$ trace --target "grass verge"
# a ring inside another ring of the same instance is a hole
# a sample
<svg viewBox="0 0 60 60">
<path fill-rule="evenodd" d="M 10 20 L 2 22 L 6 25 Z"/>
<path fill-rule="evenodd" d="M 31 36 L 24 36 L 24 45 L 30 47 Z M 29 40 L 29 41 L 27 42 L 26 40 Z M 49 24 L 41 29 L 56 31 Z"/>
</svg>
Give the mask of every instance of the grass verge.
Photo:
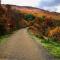
<svg viewBox="0 0 60 60">
<path fill-rule="evenodd" d="M 45 48 L 46 48 L 50 55 L 51 54 L 53 57 L 58 58 L 60 59 L 60 43 L 53 41 L 52 38 L 50 38 L 47 40 L 37 36 L 33 34 L 32 33 L 32 32 L 28 30 L 28 32 L 32 39 L 35 40 Z"/>
<path fill-rule="evenodd" d="M 7 41 L 8 35 L 4 35 L 6 36 L 0 36 L 0 45 L 5 43 Z"/>
<path fill-rule="evenodd" d="M 0 36 L 0 45 L 5 43 L 8 39 L 8 37 L 9 37 L 14 33 L 8 33 L 8 34 Z"/>
</svg>

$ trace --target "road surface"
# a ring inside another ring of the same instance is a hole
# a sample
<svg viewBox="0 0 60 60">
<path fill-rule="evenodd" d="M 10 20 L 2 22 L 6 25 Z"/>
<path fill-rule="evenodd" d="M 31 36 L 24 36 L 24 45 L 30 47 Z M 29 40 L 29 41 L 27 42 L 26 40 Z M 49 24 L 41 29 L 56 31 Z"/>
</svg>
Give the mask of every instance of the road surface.
<svg viewBox="0 0 60 60">
<path fill-rule="evenodd" d="M 11 34 L 13 35 L 9 37 L 7 41 L 7 43 L 3 44 L 5 45 L 0 46 L 0 60 L 52 60 L 50 56 L 49 56 L 47 52 L 45 52 L 45 50 L 38 44 L 34 42 L 36 41 L 32 40 L 32 39 L 27 32 L 27 30 L 25 29 L 21 29 L 17 31 L 13 34 Z"/>
</svg>

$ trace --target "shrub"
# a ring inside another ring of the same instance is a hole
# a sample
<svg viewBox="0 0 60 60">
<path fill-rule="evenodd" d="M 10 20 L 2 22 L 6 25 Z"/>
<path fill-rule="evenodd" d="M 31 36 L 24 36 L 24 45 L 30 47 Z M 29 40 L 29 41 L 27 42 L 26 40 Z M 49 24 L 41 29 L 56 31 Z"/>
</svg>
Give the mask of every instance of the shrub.
<svg viewBox="0 0 60 60">
<path fill-rule="evenodd" d="M 22 17 L 23 19 L 23 16 L 20 12 L 19 10 L 14 10 L 13 9 L 12 13 L 11 17 L 12 15 L 12 20 L 14 20 L 16 29 L 19 29 L 20 28 L 19 23 L 19 19 L 20 21 Z"/>
<path fill-rule="evenodd" d="M 1 5 L 0 6 L 0 18 L 4 15 L 5 11 Z"/>
<path fill-rule="evenodd" d="M 56 42 L 57 41 L 60 41 L 60 27 L 57 27 L 49 31 L 48 36 L 54 38 Z"/>
<path fill-rule="evenodd" d="M 45 18 L 45 16 L 41 16 L 40 18 L 40 22 L 44 22 Z"/>
<path fill-rule="evenodd" d="M 5 34 L 6 32 L 5 28 L 3 23 L 0 23 L 0 36 Z"/>
<path fill-rule="evenodd" d="M 45 21 L 44 22 L 46 27 L 53 27 L 54 26 L 53 22 L 54 23 L 52 19 L 50 18 L 45 18 Z"/>
<path fill-rule="evenodd" d="M 31 14 L 26 14 L 24 17 L 24 19 L 28 21 L 31 20 L 31 21 L 35 19 L 35 18 L 36 17 Z"/>
<path fill-rule="evenodd" d="M 41 23 L 43 35 L 47 36 L 47 34 L 50 28 L 54 27 L 53 20 L 52 20 L 49 18 L 42 17 L 41 19 L 42 21 L 42 25 Z"/>
</svg>

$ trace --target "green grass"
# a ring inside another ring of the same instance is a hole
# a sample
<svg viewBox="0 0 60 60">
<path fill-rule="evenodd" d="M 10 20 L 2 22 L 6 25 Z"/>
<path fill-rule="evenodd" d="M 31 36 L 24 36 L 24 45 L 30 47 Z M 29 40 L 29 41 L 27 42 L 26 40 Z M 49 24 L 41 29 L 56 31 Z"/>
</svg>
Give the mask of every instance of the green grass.
<svg viewBox="0 0 60 60">
<path fill-rule="evenodd" d="M 6 43 L 9 37 L 17 31 L 16 29 L 15 31 L 8 33 L 5 35 L 0 36 L 0 45 Z"/>
<path fill-rule="evenodd" d="M 0 36 L 0 44 L 4 44 L 6 42 L 9 35 L 3 35 L 5 36 Z"/>
<path fill-rule="evenodd" d="M 14 33 L 8 33 L 8 34 L 0 36 L 0 45 L 5 43 L 6 41 L 7 43 L 8 37 L 9 37 Z"/>
<path fill-rule="evenodd" d="M 41 40 L 42 46 L 43 46 L 47 49 L 49 53 L 55 57 L 56 57 L 60 58 L 60 44 L 56 42 L 51 40 L 52 41 L 48 41 L 44 39 L 40 39 L 39 37 L 39 40 Z"/>
<path fill-rule="evenodd" d="M 51 38 L 49 38 L 49 40 L 44 39 L 40 37 L 33 35 L 32 32 L 28 31 L 28 32 L 32 39 L 36 41 L 44 47 L 49 53 L 50 54 L 55 57 L 58 58 L 60 58 L 60 43 L 59 43 L 55 41 Z"/>
</svg>

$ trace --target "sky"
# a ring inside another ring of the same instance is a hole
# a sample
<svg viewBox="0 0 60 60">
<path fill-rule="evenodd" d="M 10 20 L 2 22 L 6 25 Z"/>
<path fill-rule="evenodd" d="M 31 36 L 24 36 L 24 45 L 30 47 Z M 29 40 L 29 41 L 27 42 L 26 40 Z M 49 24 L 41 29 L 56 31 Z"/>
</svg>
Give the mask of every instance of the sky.
<svg viewBox="0 0 60 60">
<path fill-rule="evenodd" d="M 39 8 L 44 9 L 50 11 L 59 12 L 60 14 L 60 0 L 2 0 L 2 2 L 0 3 L 5 4 L 9 4 L 21 6 L 30 6 Z"/>
</svg>

